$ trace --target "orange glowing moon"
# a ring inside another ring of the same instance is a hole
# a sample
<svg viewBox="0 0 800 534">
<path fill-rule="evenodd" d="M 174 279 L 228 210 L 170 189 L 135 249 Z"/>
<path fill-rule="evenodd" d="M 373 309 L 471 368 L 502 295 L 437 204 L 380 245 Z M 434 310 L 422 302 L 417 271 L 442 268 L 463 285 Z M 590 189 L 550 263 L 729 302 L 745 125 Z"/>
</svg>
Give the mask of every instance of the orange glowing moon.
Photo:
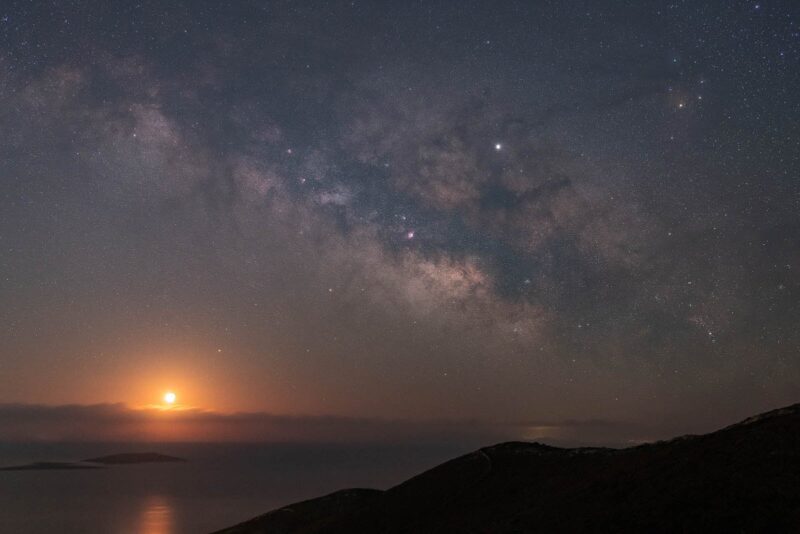
<svg viewBox="0 0 800 534">
<path fill-rule="evenodd" d="M 166 404 L 173 404 L 176 402 L 177 398 L 176 394 L 173 391 L 169 391 L 164 394 L 163 399 Z"/>
</svg>

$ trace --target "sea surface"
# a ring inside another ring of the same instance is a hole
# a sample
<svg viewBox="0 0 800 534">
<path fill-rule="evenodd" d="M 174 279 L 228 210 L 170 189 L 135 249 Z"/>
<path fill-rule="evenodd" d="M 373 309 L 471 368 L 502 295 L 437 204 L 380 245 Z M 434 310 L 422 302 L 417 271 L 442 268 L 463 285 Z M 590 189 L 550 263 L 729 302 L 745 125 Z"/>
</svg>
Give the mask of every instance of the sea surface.
<svg viewBox="0 0 800 534">
<path fill-rule="evenodd" d="M 18 444 L 0 443 L 0 467 L 39 461 L 74 461 L 108 454 L 152 451 L 188 459 L 186 463 L 145 464 L 111 466 L 107 469 L 48 471 L 0 471 L 0 533 L 33 534 L 171 534 L 206 533 L 232 525 L 280 506 L 350 487 L 388 488 L 428 468 L 475 448 L 467 445 L 213 444 Z"/>
</svg>

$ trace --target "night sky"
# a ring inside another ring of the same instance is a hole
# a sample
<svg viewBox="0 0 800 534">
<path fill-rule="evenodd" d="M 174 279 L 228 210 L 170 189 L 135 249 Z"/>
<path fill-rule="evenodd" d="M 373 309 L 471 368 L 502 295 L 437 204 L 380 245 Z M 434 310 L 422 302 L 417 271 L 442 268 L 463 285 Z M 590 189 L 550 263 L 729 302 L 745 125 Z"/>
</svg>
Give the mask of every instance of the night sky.
<svg viewBox="0 0 800 534">
<path fill-rule="evenodd" d="M 3 2 L 0 6 L 0 399 L 5 411 L 63 411 L 66 404 L 95 405 L 82 410 L 134 412 L 171 388 L 192 412 L 251 412 L 251 418 L 331 416 L 329 424 L 394 420 L 402 429 L 422 421 L 473 421 L 517 438 L 632 441 L 712 429 L 741 417 L 800 400 L 800 4 L 795 1 L 720 2 L 389 2 Z"/>
</svg>

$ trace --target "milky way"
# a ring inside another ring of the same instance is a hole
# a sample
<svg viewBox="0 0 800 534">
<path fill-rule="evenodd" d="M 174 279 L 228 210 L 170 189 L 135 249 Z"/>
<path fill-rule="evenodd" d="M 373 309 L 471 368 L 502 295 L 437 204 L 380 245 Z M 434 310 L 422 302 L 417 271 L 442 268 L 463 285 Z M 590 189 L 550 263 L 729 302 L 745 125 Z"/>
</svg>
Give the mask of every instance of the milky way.
<svg viewBox="0 0 800 534">
<path fill-rule="evenodd" d="M 194 403 L 220 409 L 409 419 L 439 418 L 514 421 L 648 423 L 648 434 L 623 436 L 636 439 L 698 429 L 799 399 L 800 359 L 800 12 L 795 2 L 658 3 L 654 2 L 359 2 L 150 2 L 4 3 L 0 13 L 0 402 L 50 403 L 145 402 L 144 383 L 164 373 L 194 389 Z"/>
</svg>

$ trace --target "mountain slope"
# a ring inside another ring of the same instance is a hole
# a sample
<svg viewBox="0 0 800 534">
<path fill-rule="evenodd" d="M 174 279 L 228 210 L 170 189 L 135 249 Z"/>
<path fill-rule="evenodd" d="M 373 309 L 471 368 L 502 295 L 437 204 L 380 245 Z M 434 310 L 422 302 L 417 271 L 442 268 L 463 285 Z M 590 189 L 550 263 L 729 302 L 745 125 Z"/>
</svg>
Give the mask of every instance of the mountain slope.
<svg viewBox="0 0 800 534">
<path fill-rule="evenodd" d="M 242 534 L 269 532 L 304 533 L 337 532 L 385 532 L 389 533 L 438 532 L 800 532 L 800 404 L 756 416 L 708 435 L 691 436 L 624 449 L 562 449 L 534 443 L 503 443 L 451 460 L 384 492 L 349 500 L 346 506 L 332 506 L 326 498 L 307 501 L 294 513 L 292 523 L 276 530 L 275 517 L 270 513 L 223 532 Z"/>
</svg>

